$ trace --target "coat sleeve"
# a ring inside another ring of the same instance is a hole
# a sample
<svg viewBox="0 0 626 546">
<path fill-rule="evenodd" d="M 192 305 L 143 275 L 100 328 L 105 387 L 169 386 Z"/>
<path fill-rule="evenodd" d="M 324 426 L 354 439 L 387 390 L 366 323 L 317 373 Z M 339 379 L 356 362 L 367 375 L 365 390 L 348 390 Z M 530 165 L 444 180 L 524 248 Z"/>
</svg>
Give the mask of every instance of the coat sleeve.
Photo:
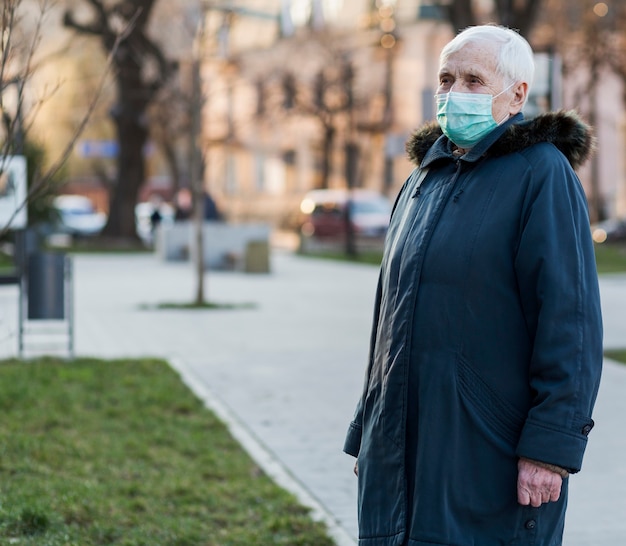
<svg viewBox="0 0 626 546">
<path fill-rule="evenodd" d="M 563 156 L 550 145 L 541 145 L 534 158 L 531 153 L 531 177 L 520 227 L 520 238 L 515 261 L 521 301 L 533 349 L 529 369 L 529 378 L 532 401 L 517 447 L 518 456 L 553 464 L 575 473 L 580 470 L 588 435 L 594 424 L 591 416 L 599 385 L 602 365 L 602 324 L 597 273 L 585 194 L 577 177 Z"/>
</svg>

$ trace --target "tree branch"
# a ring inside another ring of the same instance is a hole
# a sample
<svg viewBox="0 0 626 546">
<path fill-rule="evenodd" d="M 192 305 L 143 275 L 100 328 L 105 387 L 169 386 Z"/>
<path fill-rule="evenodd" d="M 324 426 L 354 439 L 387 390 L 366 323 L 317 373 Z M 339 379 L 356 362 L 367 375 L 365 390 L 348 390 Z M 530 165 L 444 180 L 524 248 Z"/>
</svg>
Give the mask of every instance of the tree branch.
<svg viewBox="0 0 626 546">
<path fill-rule="evenodd" d="M 96 23 L 90 25 L 78 23 L 74 18 L 72 13 L 69 10 L 64 13 L 63 20 L 63 25 L 69 28 L 71 28 L 82 34 L 94 35 L 98 36 L 103 34 L 104 28 L 100 25 Z"/>
<path fill-rule="evenodd" d="M 438 5 L 443 11 L 447 20 L 453 28 L 453 31 L 456 33 L 468 27 L 476 24 L 476 19 L 471 0 L 454 0 L 450 2 L 446 2 L 445 0 L 436 0 L 434 5 Z"/>
<path fill-rule="evenodd" d="M 69 9 L 65 11 L 63 19 L 64 26 L 72 28 L 82 34 L 97 35 L 103 35 L 111 30 L 108 27 L 108 16 L 103 4 L 100 0 L 86 0 L 94 10 L 96 14 L 95 21 L 91 24 L 86 24 L 80 23 L 75 19 L 73 14 Z"/>
<path fill-rule="evenodd" d="M 0 229 L 0 237 L 4 236 L 8 231 L 13 220 L 17 215 L 27 204 L 31 200 L 49 190 L 49 186 L 52 180 L 66 162 L 71 154 L 78 139 L 83 132 L 96 107 L 105 86 L 106 80 L 114 62 L 114 57 L 121 42 L 126 39 L 132 28 L 133 21 L 131 21 L 124 31 L 118 35 L 113 47 L 109 55 L 101 78 L 98 86 L 90 102 L 86 112 L 81 122 L 75 130 L 69 142 L 57 160 L 43 175 L 34 177 L 35 180 L 31 186 L 24 201 L 15 210 L 4 227 Z"/>
</svg>

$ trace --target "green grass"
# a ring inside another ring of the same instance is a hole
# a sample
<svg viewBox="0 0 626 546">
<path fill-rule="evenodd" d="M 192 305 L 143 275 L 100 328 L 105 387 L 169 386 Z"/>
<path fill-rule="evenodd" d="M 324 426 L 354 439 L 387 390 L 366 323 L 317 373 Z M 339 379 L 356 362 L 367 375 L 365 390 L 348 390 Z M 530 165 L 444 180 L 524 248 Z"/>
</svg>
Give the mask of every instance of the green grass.
<svg viewBox="0 0 626 546">
<path fill-rule="evenodd" d="M 308 253 L 300 253 L 301 256 L 321 259 L 368 264 L 377 266 L 381 264 L 382 258 L 382 251 L 375 250 L 359 251 L 354 257 L 347 254 L 342 250 L 324 250 L 322 251 L 316 251 Z"/>
<path fill-rule="evenodd" d="M 176 302 L 164 302 L 156 304 L 142 304 L 138 307 L 142 310 L 225 310 L 246 309 L 244 310 L 256 309 L 257 305 L 251 302 L 237 303 L 222 303 L 209 301 L 205 301 L 199 304 L 194 302 L 184 302 L 180 303 Z"/>
<path fill-rule="evenodd" d="M 607 350 L 604 352 L 605 356 L 613 360 L 626 364 L 626 349 L 617 349 L 615 350 Z"/>
<path fill-rule="evenodd" d="M 0 270 L 12 270 L 14 267 L 14 262 L 13 257 L 9 255 L 5 252 L 1 250 L 0 251 Z"/>
<path fill-rule="evenodd" d="M 626 272 L 626 245 L 621 244 L 604 244 L 595 246 L 597 268 L 599 274 L 610 273 L 621 273 Z M 359 252 L 356 257 L 349 256 L 343 251 L 325 251 L 313 252 L 301 255 L 315 258 L 328 259 L 342 261 L 356 262 L 375 265 L 380 265 L 382 257 L 382 252 L 377 250 Z"/>
<path fill-rule="evenodd" d="M 49 358 L 25 362 L 16 360 L 0 361 L 0 543 L 24 546 L 87 546 L 92 545 L 141 546 L 331 546 L 323 525 L 312 521 L 307 510 L 269 479 L 230 436 L 224 425 L 193 396 L 166 363 L 157 360 L 107 361 L 84 359 L 67 362 Z"/>
<path fill-rule="evenodd" d="M 596 258 L 599 273 L 621 273 L 626 271 L 626 246 L 615 244 L 604 244 L 600 245 L 596 245 Z M 605 356 L 613 360 L 626 364 L 626 349 L 616 350 L 605 350 Z"/>
<path fill-rule="evenodd" d="M 621 244 L 596 244 L 595 247 L 597 268 L 599 274 L 608 273 L 619 273 L 626 272 L 626 245 Z"/>
<path fill-rule="evenodd" d="M 101 237 L 92 237 L 90 238 L 77 238 L 67 247 L 63 246 L 59 247 L 55 246 L 48 247 L 44 244 L 44 248 L 48 250 L 65 252 L 73 254 L 85 254 L 96 253 L 100 254 L 115 253 L 148 253 L 154 251 L 150 248 L 146 247 L 139 239 L 109 239 Z"/>
</svg>

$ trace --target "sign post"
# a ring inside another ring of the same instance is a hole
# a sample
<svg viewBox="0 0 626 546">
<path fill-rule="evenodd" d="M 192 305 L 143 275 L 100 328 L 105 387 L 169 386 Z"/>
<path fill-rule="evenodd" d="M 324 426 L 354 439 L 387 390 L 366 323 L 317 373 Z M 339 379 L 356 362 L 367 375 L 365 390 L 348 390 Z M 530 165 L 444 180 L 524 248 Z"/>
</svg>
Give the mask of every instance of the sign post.
<svg viewBox="0 0 626 546">
<path fill-rule="evenodd" d="M 24 156 L 6 156 L 0 159 L 0 231 L 6 228 L 14 230 L 27 228 L 27 193 L 26 160 Z"/>
</svg>

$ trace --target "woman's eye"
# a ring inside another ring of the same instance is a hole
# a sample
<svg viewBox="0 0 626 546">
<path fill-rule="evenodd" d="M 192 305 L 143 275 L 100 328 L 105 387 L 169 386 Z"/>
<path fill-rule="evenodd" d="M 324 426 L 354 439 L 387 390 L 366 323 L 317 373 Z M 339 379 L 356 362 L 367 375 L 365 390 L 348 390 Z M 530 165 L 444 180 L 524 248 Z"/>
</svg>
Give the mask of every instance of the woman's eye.
<svg viewBox="0 0 626 546">
<path fill-rule="evenodd" d="M 470 84 L 475 85 L 482 85 L 482 81 L 477 77 L 470 77 L 469 80 Z"/>
</svg>

